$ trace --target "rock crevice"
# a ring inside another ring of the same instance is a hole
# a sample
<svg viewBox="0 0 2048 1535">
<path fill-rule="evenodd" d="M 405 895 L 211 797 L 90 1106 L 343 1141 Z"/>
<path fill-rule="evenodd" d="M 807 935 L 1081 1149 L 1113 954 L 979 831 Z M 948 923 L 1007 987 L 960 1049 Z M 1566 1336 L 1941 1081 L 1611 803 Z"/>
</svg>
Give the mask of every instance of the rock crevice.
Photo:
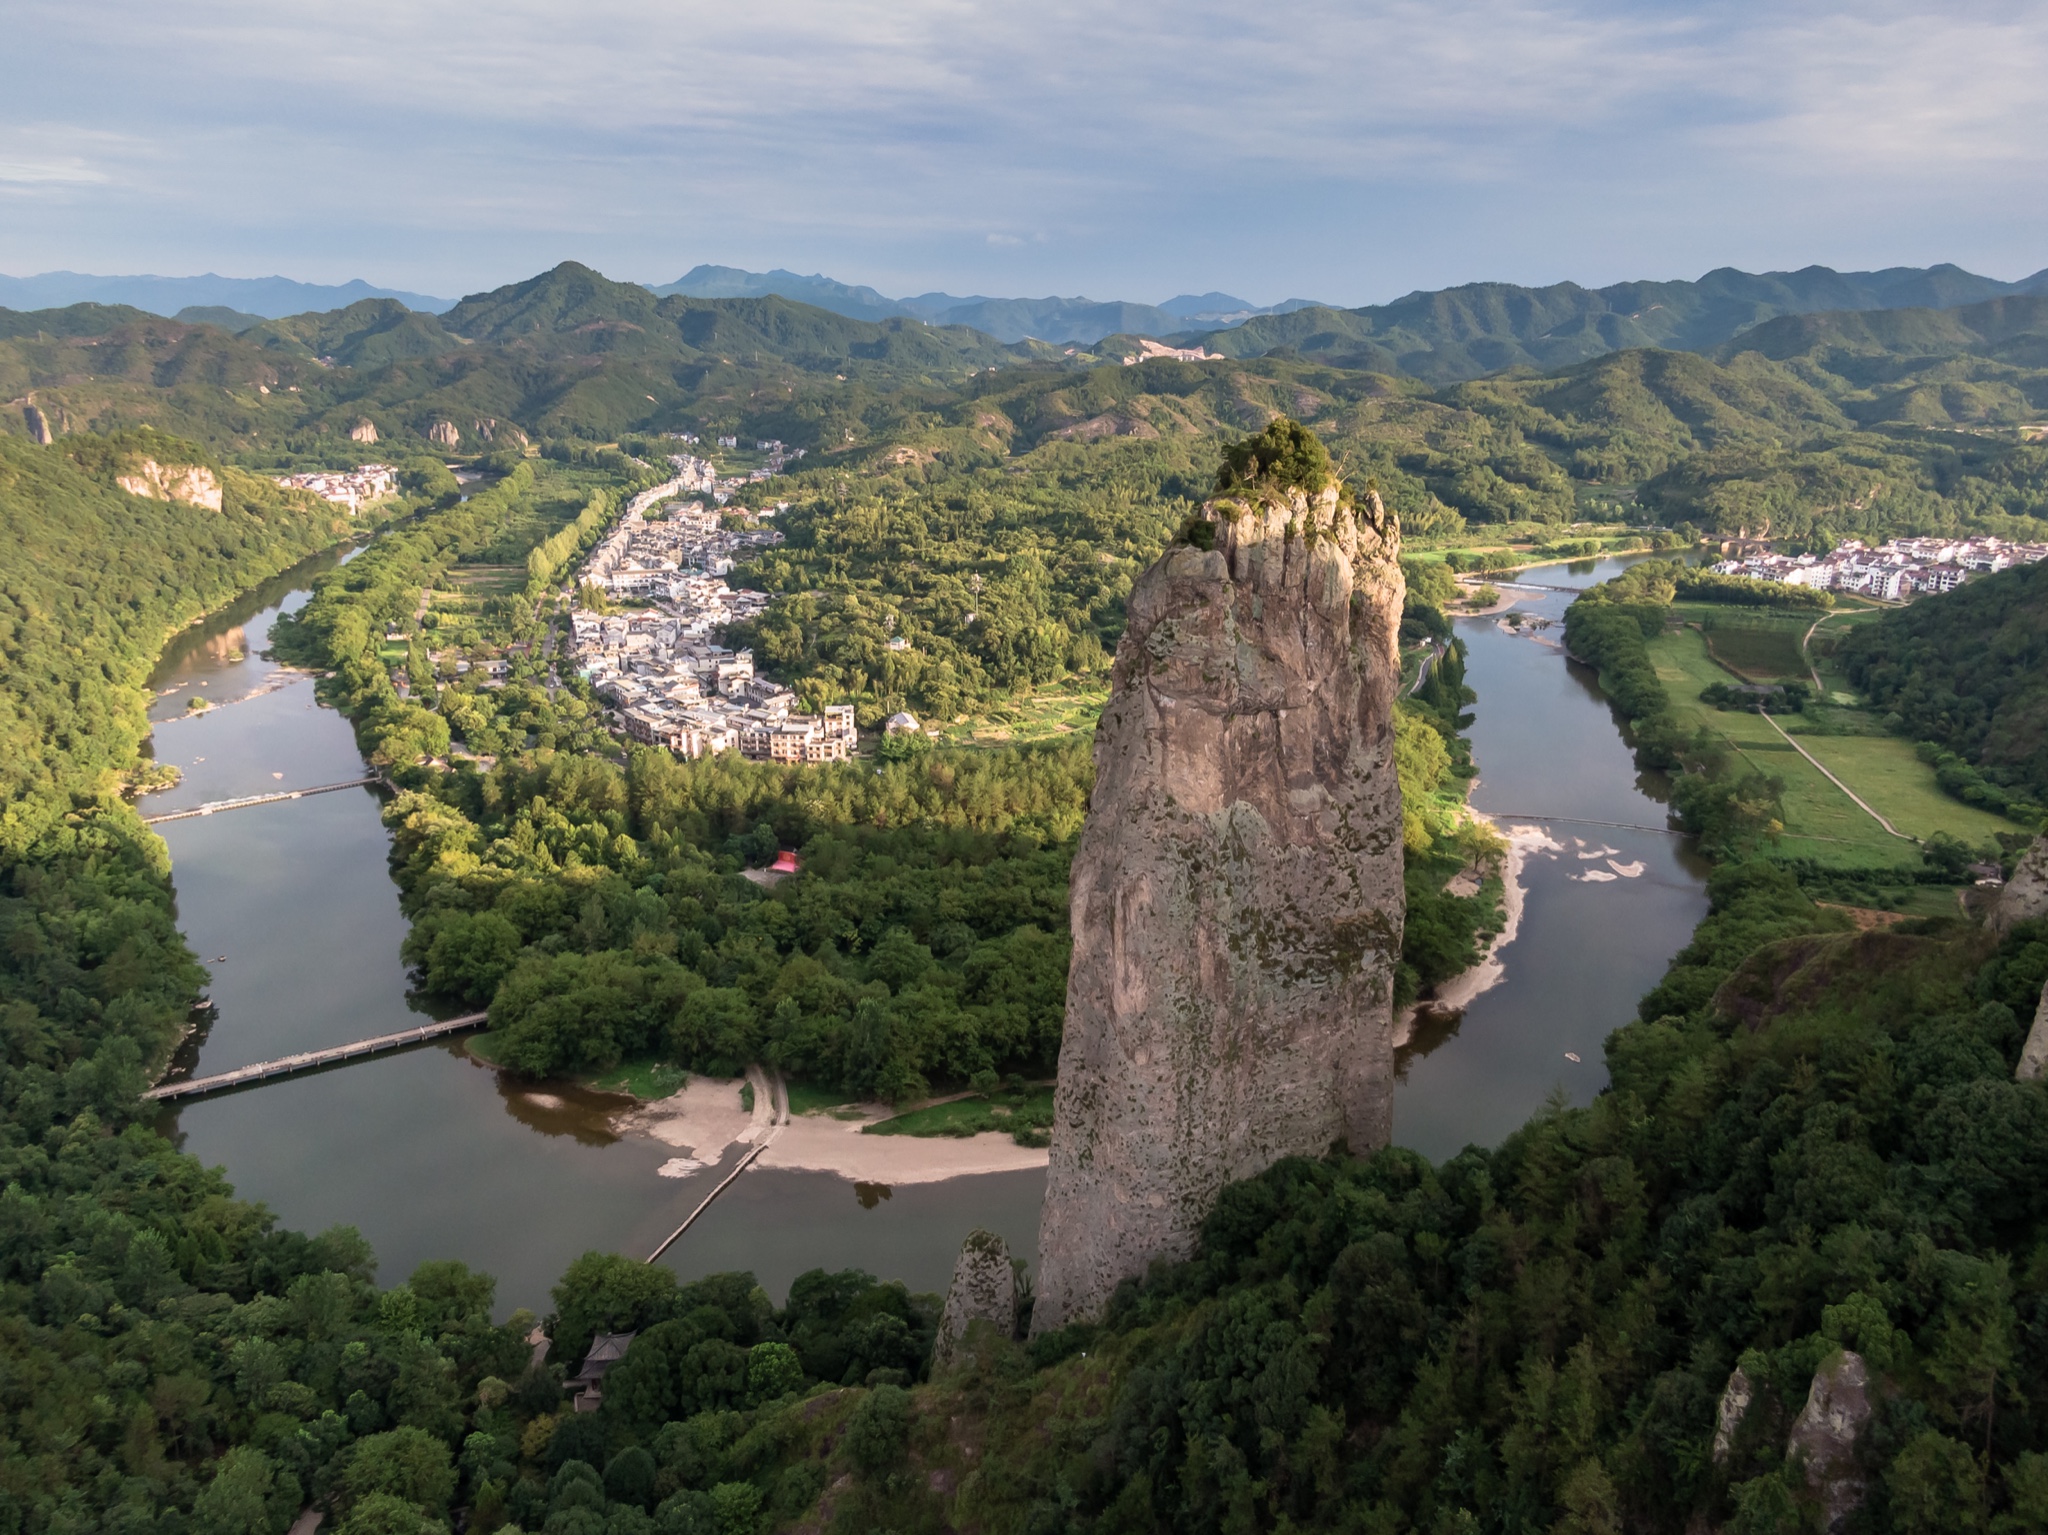
<svg viewBox="0 0 2048 1535">
<path fill-rule="evenodd" d="M 1187 1254 L 1220 1189 L 1289 1155 L 1384 1146 L 1392 1120 L 1391 998 L 1404 914 L 1400 801 L 1393 751 L 1402 586 L 1396 525 L 1372 491 L 1352 507 L 1335 488 L 1263 490 L 1223 499 L 1135 583 L 1095 749 L 1097 781 L 1071 875 L 1072 957 L 1033 1331 L 1096 1317 L 1120 1281 Z"/>
</svg>

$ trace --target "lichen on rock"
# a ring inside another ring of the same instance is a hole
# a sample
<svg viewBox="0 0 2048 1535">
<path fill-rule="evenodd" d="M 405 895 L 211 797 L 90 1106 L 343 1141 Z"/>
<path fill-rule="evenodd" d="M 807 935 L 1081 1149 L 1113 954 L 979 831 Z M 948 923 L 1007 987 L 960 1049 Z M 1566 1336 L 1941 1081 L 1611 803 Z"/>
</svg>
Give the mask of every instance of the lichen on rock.
<svg viewBox="0 0 2048 1535">
<path fill-rule="evenodd" d="M 965 1239 L 943 1308 L 933 1355 L 933 1370 L 943 1370 L 958 1358 L 971 1325 L 984 1321 L 1002 1338 L 1010 1338 L 1016 1330 L 1018 1302 L 1016 1275 L 1006 1244 L 999 1235 L 978 1228 Z"/>
<path fill-rule="evenodd" d="M 1871 1381 L 1863 1358 L 1846 1349 L 1816 1369 L 1805 1405 L 1791 1431 L 1787 1447 L 1788 1457 L 1804 1464 L 1806 1480 L 1820 1498 L 1825 1528 L 1832 1530 L 1841 1526 L 1860 1503 L 1866 1488 L 1855 1459 L 1856 1444 L 1873 1411 Z"/>
<path fill-rule="evenodd" d="M 1310 432 L 1279 421 L 1228 458 L 1219 498 L 1134 585 L 1095 749 L 1097 781 L 1073 866 L 1071 964 L 1033 1331 L 1097 1316 L 1118 1282 L 1188 1253 L 1220 1189 L 1289 1155 L 1384 1146 L 1392 1123 L 1391 999 L 1404 915 L 1400 798 L 1393 752 L 1402 594 L 1397 527 L 1374 491 L 1353 502 Z"/>
</svg>

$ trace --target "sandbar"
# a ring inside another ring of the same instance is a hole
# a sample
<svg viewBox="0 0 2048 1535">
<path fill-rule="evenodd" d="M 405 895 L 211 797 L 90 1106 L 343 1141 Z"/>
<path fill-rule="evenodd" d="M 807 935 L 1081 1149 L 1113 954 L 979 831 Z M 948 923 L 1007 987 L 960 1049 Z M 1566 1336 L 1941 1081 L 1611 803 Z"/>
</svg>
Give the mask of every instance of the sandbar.
<svg viewBox="0 0 2048 1535">
<path fill-rule="evenodd" d="M 1418 1014 L 1423 1006 L 1442 1013 L 1462 1010 L 1483 993 L 1498 985 L 1506 973 L 1501 951 L 1517 937 L 1526 895 L 1521 876 L 1527 859 L 1537 852 L 1559 853 L 1564 849 L 1541 826 L 1516 824 L 1501 829 L 1508 845 L 1503 868 L 1503 922 L 1480 962 L 1445 983 L 1434 998 L 1408 1007 L 1396 1022 L 1393 1043 L 1397 1049 L 1409 1043 Z"/>
<path fill-rule="evenodd" d="M 612 1123 L 617 1133 L 652 1139 L 683 1153 L 658 1169 L 665 1177 L 688 1177 L 715 1167 L 730 1146 L 766 1144 L 754 1166 L 832 1173 L 853 1181 L 898 1185 L 936 1182 L 959 1177 L 1046 1167 L 1048 1150 L 1018 1145 L 1010 1134 L 993 1130 L 969 1138 L 862 1135 L 862 1126 L 890 1117 L 896 1111 L 884 1103 L 862 1103 L 839 1110 L 792 1116 L 779 1111 L 785 1100 L 766 1072 L 756 1066 L 747 1073 L 755 1088 L 753 1111 L 741 1108 L 739 1083 L 692 1075 L 677 1094 L 622 1113 Z"/>
</svg>

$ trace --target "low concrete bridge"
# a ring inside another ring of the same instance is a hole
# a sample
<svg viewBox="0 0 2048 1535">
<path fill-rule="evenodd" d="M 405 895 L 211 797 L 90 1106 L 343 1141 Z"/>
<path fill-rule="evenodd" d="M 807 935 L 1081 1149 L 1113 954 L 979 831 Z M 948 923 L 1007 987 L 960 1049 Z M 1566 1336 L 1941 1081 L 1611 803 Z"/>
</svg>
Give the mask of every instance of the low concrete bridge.
<svg viewBox="0 0 2048 1535">
<path fill-rule="evenodd" d="M 378 785 L 387 782 L 379 775 L 371 775 L 357 779 L 296 790 L 278 791 L 208 803 L 180 811 L 142 817 L 144 823 L 152 825 L 189 818 L 212 815 L 219 812 L 340 791 L 349 788 Z"/>
<path fill-rule="evenodd" d="M 488 1021 L 484 1011 L 326 1049 L 295 1054 L 204 1077 L 163 1083 L 144 1092 L 145 1100 L 166 1101 L 200 1097 L 280 1077 L 311 1071 L 332 1064 L 407 1048 L 415 1045 L 480 1028 Z"/>
</svg>

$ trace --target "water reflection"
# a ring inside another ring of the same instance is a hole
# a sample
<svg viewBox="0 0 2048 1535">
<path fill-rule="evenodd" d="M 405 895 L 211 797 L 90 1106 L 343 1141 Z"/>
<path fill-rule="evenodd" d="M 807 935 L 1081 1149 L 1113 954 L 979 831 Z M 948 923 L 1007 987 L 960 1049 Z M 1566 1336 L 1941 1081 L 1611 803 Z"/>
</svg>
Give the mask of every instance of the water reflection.
<svg viewBox="0 0 2048 1535">
<path fill-rule="evenodd" d="M 1418 1005 L 1406 1039 L 1396 1046 L 1394 1053 L 1396 1081 L 1405 1081 L 1414 1062 L 1427 1057 L 1456 1037 L 1465 1016 L 1465 1008 L 1439 1007 L 1425 1000 Z"/>
<path fill-rule="evenodd" d="M 891 1199 L 893 1195 L 892 1185 L 869 1182 L 855 1182 L 853 1186 L 856 1199 L 862 1209 L 872 1210 L 881 1202 Z"/>
<path fill-rule="evenodd" d="M 528 1084 L 463 1055 L 474 1069 L 491 1071 L 506 1112 L 524 1126 L 550 1136 L 568 1136 L 583 1146 L 606 1147 L 621 1139 L 612 1128 L 612 1117 L 633 1106 L 634 1100 L 625 1096 L 599 1092 L 577 1084 L 550 1080 Z"/>
</svg>

